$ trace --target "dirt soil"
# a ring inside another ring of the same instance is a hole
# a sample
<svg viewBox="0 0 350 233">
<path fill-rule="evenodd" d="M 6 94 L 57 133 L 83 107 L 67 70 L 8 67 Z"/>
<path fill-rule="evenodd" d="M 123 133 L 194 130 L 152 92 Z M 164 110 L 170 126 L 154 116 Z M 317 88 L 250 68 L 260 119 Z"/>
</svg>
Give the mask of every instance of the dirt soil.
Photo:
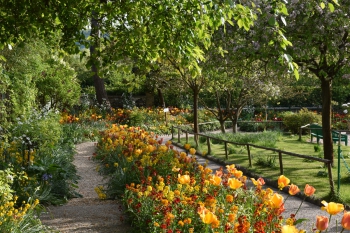
<svg viewBox="0 0 350 233">
<path fill-rule="evenodd" d="M 75 198 L 68 201 L 68 203 L 61 206 L 51 206 L 47 207 L 47 213 L 42 213 L 41 218 L 44 225 L 50 226 L 54 231 L 65 233 L 77 232 L 100 233 L 120 233 L 131 232 L 132 228 L 130 226 L 125 220 L 125 215 L 123 214 L 122 205 L 116 200 L 100 200 L 94 189 L 95 187 L 104 183 L 103 178 L 96 170 L 98 164 L 90 159 L 95 151 L 95 142 L 86 142 L 77 145 L 76 148 L 77 152 L 73 162 L 77 169 L 78 173 L 77 174 L 82 178 L 79 180 L 77 192 L 84 196 L 81 198 Z"/>
</svg>

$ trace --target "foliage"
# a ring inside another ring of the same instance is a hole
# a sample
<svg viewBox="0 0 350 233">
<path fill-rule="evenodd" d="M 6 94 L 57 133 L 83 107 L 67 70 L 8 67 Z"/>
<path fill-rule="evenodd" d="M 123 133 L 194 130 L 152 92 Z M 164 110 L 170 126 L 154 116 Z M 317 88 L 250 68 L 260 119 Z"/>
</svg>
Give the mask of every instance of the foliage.
<svg viewBox="0 0 350 233">
<path fill-rule="evenodd" d="M 62 134 L 62 130 L 59 123 L 59 115 L 51 111 L 43 111 L 39 112 L 32 109 L 32 111 L 28 118 L 17 118 L 17 122 L 16 122 L 7 130 L 12 133 L 10 134 L 14 141 L 20 140 L 25 149 L 42 149 L 47 148 L 54 147 L 58 144 L 60 139 L 63 135 Z"/>
<path fill-rule="evenodd" d="M 277 122 L 272 121 L 262 122 L 263 121 L 255 122 L 246 122 L 242 121 L 238 123 L 239 129 L 240 131 L 247 132 L 261 132 L 267 130 L 281 130 L 281 124 Z"/>
<path fill-rule="evenodd" d="M 73 106 L 79 103 L 80 94 L 81 90 L 80 85 L 77 80 L 75 75 L 75 71 L 64 61 L 54 57 L 46 61 L 46 66 L 40 76 L 35 80 L 35 84 L 38 91 L 36 98 L 40 104 L 40 108 L 57 109 L 62 110 Z"/>
<path fill-rule="evenodd" d="M 31 113 L 32 109 L 61 109 L 73 106 L 79 102 L 80 92 L 80 87 L 75 77 L 75 71 L 66 63 L 61 60 L 57 59 L 57 54 L 49 50 L 48 46 L 42 41 L 34 39 L 26 43 L 18 44 L 11 49 L 6 49 L 0 52 L 6 58 L 6 62 L 2 62 L 1 66 L 2 68 L 1 77 L 2 79 L 0 87 L 1 99 L 0 104 L 6 107 L 2 110 L 2 117 L 9 123 L 14 120 L 19 116 L 27 117 Z M 54 44 L 53 40 L 50 44 Z"/>
<path fill-rule="evenodd" d="M 80 134 L 81 135 L 72 134 L 71 128 L 66 125 L 60 125 L 59 120 L 59 115 L 52 112 L 42 113 L 33 112 L 30 118 L 26 121 L 17 121 L 8 132 L 11 132 L 6 140 L 1 140 L 0 149 L 0 168 L 5 169 L 11 167 L 15 174 L 24 173 L 27 179 L 14 179 L 11 187 L 15 191 L 19 202 L 24 201 L 31 197 L 36 197 L 43 203 L 61 204 L 69 199 L 78 195 L 75 191 L 78 178 L 75 167 L 72 163 L 74 153 L 74 142 L 83 140 L 75 137 L 87 137 L 90 135 Z M 70 131 L 67 134 L 66 130 Z"/>
<path fill-rule="evenodd" d="M 297 113 L 291 112 L 284 112 L 282 115 L 283 120 L 283 124 L 286 126 L 286 130 L 288 130 L 295 134 L 298 134 L 301 126 L 303 126 L 307 124 L 316 123 L 321 123 L 321 116 L 316 113 L 303 108 L 298 112 Z"/>
<path fill-rule="evenodd" d="M 48 229 L 41 224 L 40 220 L 36 218 L 37 212 L 41 207 L 38 205 L 40 200 L 30 197 L 25 201 L 18 200 L 17 193 L 11 187 L 15 179 L 24 180 L 29 178 L 22 173 L 24 172 L 15 174 L 10 167 L 4 170 L 0 170 L 0 192 L 1 196 L 0 203 L 0 228 L 1 232 L 25 233 L 38 232 L 48 232 Z"/>
</svg>

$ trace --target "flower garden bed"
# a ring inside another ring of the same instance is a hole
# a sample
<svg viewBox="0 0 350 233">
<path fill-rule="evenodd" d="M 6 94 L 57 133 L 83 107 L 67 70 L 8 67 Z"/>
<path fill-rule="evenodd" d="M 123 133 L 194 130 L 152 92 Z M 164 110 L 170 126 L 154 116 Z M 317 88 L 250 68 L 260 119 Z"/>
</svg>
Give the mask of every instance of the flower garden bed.
<svg viewBox="0 0 350 233">
<path fill-rule="evenodd" d="M 105 191 L 107 197 L 112 198 L 121 197 L 125 205 L 134 227 L 143 232 L 281 232 L 299 232 L 295 226 L 297 220 L 292 216 L 285 220 L 281 214 L 284 210 L 284 201 L 281 195 L 268 188 L 261 188 L 264 183 L 263 179 L 252 180 L 255 185 L 255 189 L 248 189 L 246 185 L 247 177 L 233 165 L 227 165 L 227 173 L 223 170 L 213 173 L 209 168 L 197 164 L 194 155 L 195 149 L 187 147 L 187 152 L 179 152 L 172 149 L 171 141 L 164 144 L 153 134 L 136 127 L 115 125 L 101 133 L 95 160 L 101 161 L 100 172 L 110 178 Z M 323 202 L 324 208 L 331 216 L 344 211 L 344 206 L 340 204 Z M 289 185 L 288 178 L 281 176 L 278 181 L 280 188 L 288 186 L 292 196 L 301 191 L 294 185 Z M 318 217 L 316 224 L 317 230 L 325 230 L 328 225 L 329 218 Z M 342 224 L 346 229 L 350 229 L 349 223 L 350 213 L 344 212 Z M 308 196 L 312 195 L 314 191 L 310 192 L 310 186 L 306 186 L 304 193 Z"/>
</svg>

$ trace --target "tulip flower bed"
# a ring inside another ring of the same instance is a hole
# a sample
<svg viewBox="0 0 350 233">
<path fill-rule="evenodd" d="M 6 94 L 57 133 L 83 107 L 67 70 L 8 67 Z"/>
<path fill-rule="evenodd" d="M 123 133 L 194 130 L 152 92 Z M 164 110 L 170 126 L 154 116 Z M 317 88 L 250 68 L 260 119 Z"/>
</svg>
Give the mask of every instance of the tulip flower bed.
<svg viewBox="0 0 350 233">
<path fill-rule="evenodd" d="M 263 179 L 252 179 L 255 189 L 248 189 L 246 185 L 247 177 L 233 165 L 227 165 L 225 172 L 222 168 L 214 174 L 208 167 L 196 164 L 195 148 L 187 148 L 187 152 L 179 152 L 172 149 L 171 141 L 164 144 L 154 135 L 139 128 L 115 125 L 101 133 L 97 152 L 93 157 L 101 162 L 99 169 L 101 173 L 108 175 L 110 179 L 104 194 L 103 194 L 100 186 L 98 190 L 101 198 L 121 196 L 134 227 L 143 232 L 279 232 L 299 232 L 294 225 L 298 221 L 292 216 L 284 220 L 281 214 L 284 210 L 284 200 L 281 195 L 268 188 L 261 188 L 265 184 Z M 331 215 L 344 211 L 344 206 L 333 202 L 329 203 L 324 202 L 324 209 Z M 301 191 L 294 185 L 289 185 L 289 179 L 281 175 L 278 180 L 279 188 L 289 186 L 291 196 Z M 320 216 L 316 225 L 318 230 L 324 230 L 328 225 L 328 218 Z M 345 212 L 342 223 L 344 229 L 350 229 L 349 222 L 349 213 Z M 307 195 L 313 195 L 315 189 L 308 185 L 303 192 Z"/>
</svg>

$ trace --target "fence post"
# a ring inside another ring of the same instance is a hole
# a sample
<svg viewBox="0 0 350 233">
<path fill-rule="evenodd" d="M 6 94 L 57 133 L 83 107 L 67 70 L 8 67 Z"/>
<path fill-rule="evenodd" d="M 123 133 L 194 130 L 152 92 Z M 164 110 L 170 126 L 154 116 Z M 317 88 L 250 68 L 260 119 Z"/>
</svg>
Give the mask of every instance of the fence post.
<svg viewBox="0 0 350 233">
<path fill-rule="evenodd" d="M 211 154 L 211 150 L 210 139 L 211 138 L 207 137 L 207 141 L 208 153 L 206 154 Z"/>
<path fill-rule="evenodd" d="M 186 136 L 186 143 L 188 143 L 188 131 L 185 132 Z"/>
<path fill-rule="evenodd" d="M 226 141 L 224 142 L 225 148 L 225 157 L 227 161 L 228 159 L 228 153 L 227 142 Z"/>
<path fill-rule="evenodd" d="M 283 166 L 282 157 L 282 153 L 283 152 L 279 151 L 279 158 L 280 170 L 280 174 L 283 175 Z"/>
<path fill-rule="evenodd" d="M 178 143 L 180 143 L 180 128 L 178 128 Z"/>
<path fill-rule="evenodd" d="M 337 181 L 337 191 L 339 195 L 340 192 L 340 156 L 342 151 L 341 150 L 341 132 L 339 132 L 338 135 L 338 166 Z"/>
<path fill-rule="evenodd" d="M 174 126 L 172 124 L 171 136 L 172 134 L 171 140 L 175 139 L 174 138 Z"/>
<path fill-rule="evenodd" d="M 332 195 L 333 194 L 335 194 L 334 184 L 332 176 L 332 168 L 331 168 L 332 166 L 330 160 L 327 164 L 328 169 L 329 181 Z"/>
<path fill-rule="evenodd" d="M 247 144 L 247 148 L 249 163 L 249 167 L 252 167 L 252 163 L 250 149 L 249 144 Z"/>
</svg>

